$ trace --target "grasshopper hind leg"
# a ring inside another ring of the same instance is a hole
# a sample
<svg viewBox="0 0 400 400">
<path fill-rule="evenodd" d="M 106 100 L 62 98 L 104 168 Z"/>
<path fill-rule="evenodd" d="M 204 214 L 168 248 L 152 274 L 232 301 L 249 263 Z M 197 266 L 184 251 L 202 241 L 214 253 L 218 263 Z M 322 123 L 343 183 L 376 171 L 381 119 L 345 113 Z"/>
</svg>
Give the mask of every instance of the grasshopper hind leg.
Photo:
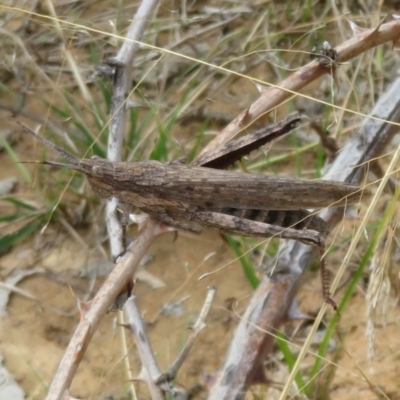
<svg viewBox="0 0 400 400">
<path fill-rule="evenodd" d="M 325 252 L 325 246 L 324 233 L 310 229 L 302 229 L 298 230 L 291 228 L 274 225 L 263 222 L 251 220 L 218 212 L 204 211 L 191 214 L 184 217 L 209 228 L 217 229 L 226 233 L 235 234 L 243 236 L 264 237 L 278 237 L 286 239 L 290 239 L 299 241 L 309 245 L 311 244 L 318 246 L 320 255 L 320 264 L 322 288 L 323 297 L 325 302 L 330 305 L 337 311 L 337 306 L 335 302 L 331 297 L 330 292 L 329 277 L 323 256 Z"/>
<path fill-rule="evenodd" d="M 277 237 L 302 241 L 319 245 L 321 241 L 321 234 L 317 231 L 309 229 L 299 230 L 288 227 L 284 227 L 259 221 L 252 220 L 218 212 L 207 211 L 197 212 L 185 217 L 206 227 L 220 230 L 224 232 L 243 236 L 262 237 Z"/>
<path fill-rule="evenodd" d="M 324 256 L 325 250 L 325 240 L 321 235 L 321 241 L 319 245 L 318 244 L 320 255 L 320 270 L 321 278 L 322 292 L 324 300 L 327 304 L 331 305 L 334 310 L 338 313 L 338 308 L 336 303 L 331 296 L 330 289 L 330 279 L 328 270 L 326 268 Z"/>
</svg>

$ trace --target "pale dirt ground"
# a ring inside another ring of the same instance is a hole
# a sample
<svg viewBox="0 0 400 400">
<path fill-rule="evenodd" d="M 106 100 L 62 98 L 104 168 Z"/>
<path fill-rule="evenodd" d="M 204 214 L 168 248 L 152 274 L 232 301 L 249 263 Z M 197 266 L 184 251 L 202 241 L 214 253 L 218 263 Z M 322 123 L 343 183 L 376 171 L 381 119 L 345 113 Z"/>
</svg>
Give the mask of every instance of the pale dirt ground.
<svg viewBox="0 0 400 400">
<path fill-rule="evenodd" d="M 155 258 L 146 265 L 146 270 L 165 283 L 165 288 L 153 289 L 143 282 L 136 282 L 135 291 L 148 328 L 149 336 L 160 367 L 163 371 L 179 352 L 188 334 L 187 328 L 202 307 L 208 285 L 215 285 L 219 289 L 207 320 L 207 327 L 201 334 L 177 379 L 178 384 L 187 388 L 198 383 L 205 385 L 204 374 L 216 372 L 221 364 L 238 320 L 230 310 L 231 304 L 240 316 L 246 306 L 252 291 L 233 253 L 218 233 L 206 231 L 200 236 L 180 232 L 175 242 L 173 234 L 167 234 L 156 239 L 149 251 Z M 1 318 L 0 331 L 0 349 L 5 365 L 25 391 L 28 399 L 42 399 L 79 319 L 75 297 L 81 299 L 91 298 L 101 284 L 103 278 L 91 279 L 79 276 L 89 263 L 103 261 L 104 257 L 97 251 L 85 245 L 59 226 L 51 224 L 43 236 L 31 237 L 0 257 L 1 278 L 5 279 L 12 270 L 41 267 L 52 271 L 55 275 L 35 275 L 24 280 L 17 286 L 39 300 L 34 301 L 17 294 L 12 295 L 7 310 L 9 315 Z M 400 399 L 400 352 L 399 317 L 396 293 L 392 294 L 388 303 L 386 321 L 376 327 L 374 360 L 368 361 L 368 342 L 366 338 L 366 314 L 365 287 L 360 286 L 341 319 L 335 337 L 335 345 L 340 348 L 340 356 L 335 361 L 338 365 L 334 379 L 330 386 L 330 399 L 355 399 L 372 400 L 380 398 L 374 387 L 378 387 L 391 399 Z M 115 313 L 106 316 L 91 343 L 72 385 L 72 394 L 79 398 L 102 399 L 125 399 L 128 385 L 123 358 L 125 353 L 121 345 L 120 332 Z M 306 313 L 314 316 L 322 304 L 318 271 L 310 272 L 299 295 L 299 308 Z M 279 385 L 285 382 L 287 371 L 276 350 L 273 365 L 267 373 L 269 378 Z M 241 87 L 237 90 L 230 88 L 232 115 L 242 108 L 241 102 L 248 104 L 244 94 L 250 92 Z M 19 175 L 9 157 L 3 151 L 0 155 L 0 178 Z M 254 388 L 247 398 L 275 398 L 279 390 L 262 386 Z M 160 313 L 165 303 L 171 301 L 182 301 L 183 314 L 165 316 Z M 41 194 L 23 184 L 20 178 L 16 193 L 23 193 L 29 199 L 39 198 Z M 140 366 L 132 341 L 128 339 L 128 355 L 135 374 Z M 31 148 L 21 139 L 15 148 L 22 158 L 29 158 Z M 299 346 L 306 335 L 306 328 L 300 328 L 291 339 Z M 333 271 L 340 261 L 336 252 L 333 258 L 328 258 L 327 263 Z M 137 384 L 138 398 L 147 399 L 145 385 Z M 81 228 L 76 232 L 84 239 L 92 235 L 92 231 Z M 313 357 L 311 354 L 304 364 L 303 371 L 311 365 Z M 205 273 L 220 270 L 200 281 L 199 277 Z M 326 322 L 332 318 L 332 312 L 328 312 Z M 206 398 L 204 390 L 198 398 Z M 27 103 L 34 110 L 36 105 Z"/>
</svg>

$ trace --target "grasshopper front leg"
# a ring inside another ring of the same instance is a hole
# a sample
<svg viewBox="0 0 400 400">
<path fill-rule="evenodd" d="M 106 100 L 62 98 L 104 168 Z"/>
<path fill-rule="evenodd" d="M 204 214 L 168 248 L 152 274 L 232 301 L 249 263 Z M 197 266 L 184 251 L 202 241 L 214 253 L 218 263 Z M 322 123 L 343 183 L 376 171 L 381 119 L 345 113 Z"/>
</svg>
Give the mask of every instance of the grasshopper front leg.
<svg viewBox="0 0 400 400">
<path fill-rule="evenodd" d="M 161 222 L 173 227 L 189 231 L 197 234 L 201 233 L 202 229 L 199 227 L 179 221 L 170 216 L 166 213 L 157 213 L 151 212 L 151 215 Z"/>
</svg>

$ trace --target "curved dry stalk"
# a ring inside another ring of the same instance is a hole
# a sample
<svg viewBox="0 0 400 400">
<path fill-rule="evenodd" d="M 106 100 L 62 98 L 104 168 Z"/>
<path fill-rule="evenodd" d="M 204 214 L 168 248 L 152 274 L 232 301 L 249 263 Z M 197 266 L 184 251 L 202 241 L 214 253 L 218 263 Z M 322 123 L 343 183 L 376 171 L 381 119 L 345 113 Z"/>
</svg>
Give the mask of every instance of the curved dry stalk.
<svg viewBox="0 0 400 400">
<path fill-rule="evenodd" d="M 292 240 L 283 240 L 279 251 L 277 264 L 272 274 L 261 282 L 254 295 L 236 331 L 223 366 L 210 392 L 209 400 L 242 399 L 249 385 L 253 384 L 255 377 L 259 378 L 262 371 L 262 362 L 272 349 L 274 341 L 274 334 L 285 321 L 296 316 L 294 311 L 290 309 L 294 298 L 300 277 L 315 258 L 316 250 L 309 246 Z M 353 138 L 348 141 L 325 175 L 329 176 L 334 175 L 336 180 L 359 183 L 363 176 L 363 172 L 367 169 L 369 161 L 375 159 L 381 153 L 397 131 L 397 126 L 387 123 L 366 118 Z M 380 99 L 370 114 L 383 120 L 400 122 L 400 78 L 397 78 Z M 343 218 L 343 211 L 337 208 L 328 208 L 321 211 L 318 215 L 326 221 L 332 229 Z M 357 165 L 363 168 L 354 169 Z"/>
<path fill-rule="evenodd" d="M 240 114 L 212 141 L 203 149 L 199 157 L 204 154 L 210 152 L 218 151 L 220 146 L 229 140 L 246 126 L 250 125 L 260 117 L 268 113 L 288 99 L 296 95 L 298 91 L 325 74 L 331 73 L 331 68 L 324 67 L 316 59 L 298 70 L 278 85 L 272 85 L 264 90 L 259 99 L 254 102 L 251 106 Z M 362 31 L 352 23 L 351 24 L 354 34 L 352 38 L 336 47 L 337 57 L 336 62 L 339 64 L 347 61 L 381 44 L 388 42 L 396 43 L 400 37 L 400 20 L 396 20 L 380 25 L 376 28 Z"/>
</svg>

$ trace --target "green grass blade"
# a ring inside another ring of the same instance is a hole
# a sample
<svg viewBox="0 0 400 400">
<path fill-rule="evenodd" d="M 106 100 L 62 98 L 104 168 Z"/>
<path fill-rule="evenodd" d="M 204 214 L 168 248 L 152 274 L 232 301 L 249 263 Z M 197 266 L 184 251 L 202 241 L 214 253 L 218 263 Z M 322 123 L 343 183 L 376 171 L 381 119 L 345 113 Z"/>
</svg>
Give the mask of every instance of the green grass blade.
<svg viewBox="0 0 400 400">
<path fill-rule="evenodd" d="M 30 184 L 32 182 L 31 177 L 28 171 L 24 165 L 19 162 L 20 161 L 18 157 L 6 140 L 4 137 L 0 136 L 0 142 L 2 146 L 3 146 L 7 153 L 14 163 L 26 182 Z"/>
<path fill-rule="evenodd" d="M 22 228 L 13 233 L 7 234 L 1 237 L 0 238 L 0 254 L 6 251 L 12 246 L 16 243 L 24 239 L 35 231 L 38 227 L 41 221 L 37 219 L 30 223 L 29 223 Z"/>
<path fill-rule="evenodd" d="M 252 288 L 254 289 L 258 287 L 259 281 L 252 264 L 247 254 L 243 254 L 242 249 L 239 243 L 229 235 L 224 234 L 224 236 L 238 258 L 239 262 L 240 262 L 245 275 Z"/>
<path fill-rule="evenodd" d="M 296 361 L 296 357 L 295 356 L 290 349 L 289 346 L 288 340 L 285 335 L 281 332 L 277 332 L 276 337 L 276 342 L 278 346 L 284 357 L 286 364 L 291 372 L 294 366 Z M 295 377 L 295 381 L 296 383 L 298 388 L 305 388 L 306 386 L 305 382 L 302 377 L 300 373 L 297 373 Z"/>
</svg>

